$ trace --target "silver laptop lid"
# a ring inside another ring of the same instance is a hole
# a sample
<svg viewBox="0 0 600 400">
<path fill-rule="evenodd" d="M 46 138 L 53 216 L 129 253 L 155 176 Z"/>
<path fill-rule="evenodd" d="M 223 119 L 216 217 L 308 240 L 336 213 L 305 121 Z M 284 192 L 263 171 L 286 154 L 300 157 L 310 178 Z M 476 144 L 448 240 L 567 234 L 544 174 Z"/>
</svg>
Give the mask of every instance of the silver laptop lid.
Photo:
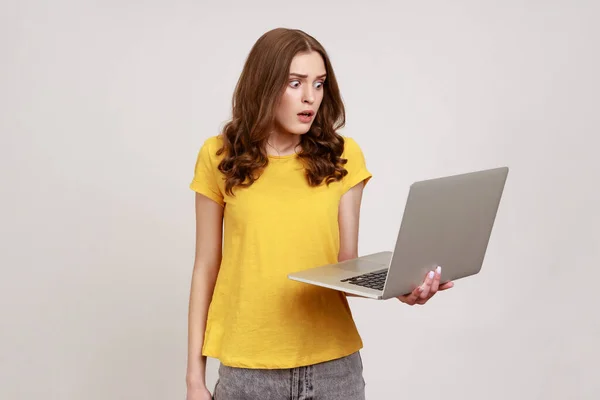
<svg viewBox="0 0 600 400">
<path fill-rule="evenodd" d="M 408 293 L 421 284 L 426 274 L 438 265 L 442 265 L 442 282 L 458 279 L 478 273 L 482 265 L 509 170 L 508 167 L 497 168 L 417 182 L 411 185 L 382 298 L 388 298 Z"/>
</svg>

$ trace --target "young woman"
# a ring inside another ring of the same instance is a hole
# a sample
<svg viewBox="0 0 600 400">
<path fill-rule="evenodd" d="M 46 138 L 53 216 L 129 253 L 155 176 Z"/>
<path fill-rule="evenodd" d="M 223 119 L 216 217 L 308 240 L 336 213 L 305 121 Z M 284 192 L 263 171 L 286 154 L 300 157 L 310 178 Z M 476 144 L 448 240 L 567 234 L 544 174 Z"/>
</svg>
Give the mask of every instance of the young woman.
<svg viewBox="0 0 600 400">
<path fill-rule="evenodd" d="M 246 61 L 234 94 L 232 117 L 220 135 L 207 139 L 199 151 L 191 187 L 196 193 L 196 250 L 189 306 L 189 347 L 187 373 L 187 400 L 204 400 L 212 398 L 205 382 L 206 356 L 219 359 L 221 364 L 213 398 L 218 400 L 251 399 L 365 399 L 360 352 L 362 344 L 344 293 L 286 279 L 290 272 L 357 257 L 359 218 L 363 186 L 372 178 L 357 142 L 335 132 L 345 124 L 345 112 L 335 75 L 326 51 L 313 37 L 299 30 L 275 29 L 264 34 L 254 45 Z M 438 291 L 451 287 L 452 283 L 439 286 L 439 270 L 429 274 L 422 285 L 410 295 L 398 299 L 410 305 L 423 304 Z"/>
</svg>

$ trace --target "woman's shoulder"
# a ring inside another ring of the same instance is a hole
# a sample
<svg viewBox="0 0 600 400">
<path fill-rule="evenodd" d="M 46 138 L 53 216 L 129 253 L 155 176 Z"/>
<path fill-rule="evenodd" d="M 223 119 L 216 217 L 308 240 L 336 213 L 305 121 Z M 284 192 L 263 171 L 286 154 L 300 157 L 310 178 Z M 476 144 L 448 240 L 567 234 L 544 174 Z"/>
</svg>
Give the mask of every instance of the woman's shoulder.
<svg viewBox="0 0 600 400">
<path fill-rule="evenodd" d="M 351 137 L 343 137 L 344 141 L 344 150 L 341 158 L 346 160 L 344 167 L 348 173 L 344 178 L 344 188 L 347 190 L 359 182 L 362 181 L 368 182 L 372 176 L 368 169 L 367 170 L 366 161 L 362 149 L 355 139 Z"/>
<path fill-rule="evenodd" d="M 342 137 L 344 141 L 344 150 L 342 156 L 342 158 L 352 157 L 357 155 L 361 156 L 362 154 L 362 150 L 359 144 L 353 137 L 343 136 Z"/>
<path fill-rule="evenodd" d="M 221 156 L 217 154 L 218 150 L 222 148 L 223 144 L 223 138 L 219 135 L 215 135 L 207 138 L 202 142 L 198 156 L 206 162 L 214 163 L 220 161 Z"/>
<path fill-rule="evenodd" d="M 223 145 L 223 139 L 221 134 L 217 135 L 211 136 L 205 139 L 202 145 L 202 147 L 207 149 L 211 154 L 215 154 Z"/>
</svg>

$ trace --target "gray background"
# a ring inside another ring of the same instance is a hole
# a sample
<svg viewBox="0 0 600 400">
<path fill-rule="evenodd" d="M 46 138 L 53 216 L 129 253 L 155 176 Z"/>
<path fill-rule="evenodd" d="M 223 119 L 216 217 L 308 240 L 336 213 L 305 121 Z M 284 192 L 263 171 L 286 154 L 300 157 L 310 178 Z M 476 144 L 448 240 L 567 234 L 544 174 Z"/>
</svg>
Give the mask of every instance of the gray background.
<svg viewBox="0 0 600 400">
<path fill-rule="evenodd" d="M 415 180 L 508 164 L 512 168 L 483 270 L 479 276 L 462 281 L 424 307 L 412 308 L 399 303 L 352 299 L 352 307 L 366 346 L 363 352 L 368 399 L 592 399 L 598 396 L 600 317 L 598 312 L 600 169 L 598 154 L 600 72 L 598 1 L 442 1 L 308 2 L 95 1 L 3 1 L 0 10 L 0 176 L 2 190 L 0 214 L 0 399 L 184 399 L 187 305 L 194 242 L 193 194 L 188 188 L 197 152 L 204 139 L 217 133 L 229 115 L 231 94 L 249 49 L 261 34 L 277 26 L 300 28 L 317 37 L 330 53 L 348 111 L 346 134 L 361 144 L 374 177 L 364 194 L 360 254 L 392 249 L 410 182 Z M 217 362 L 209 360 L 208 383 L 215 384 Z"/>
</svg>

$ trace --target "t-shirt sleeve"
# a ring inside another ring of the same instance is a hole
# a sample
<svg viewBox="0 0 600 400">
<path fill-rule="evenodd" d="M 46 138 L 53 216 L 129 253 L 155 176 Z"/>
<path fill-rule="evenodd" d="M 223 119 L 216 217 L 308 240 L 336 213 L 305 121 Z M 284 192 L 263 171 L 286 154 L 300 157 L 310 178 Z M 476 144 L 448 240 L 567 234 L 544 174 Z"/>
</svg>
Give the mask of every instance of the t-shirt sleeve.
<svg viewBox="0 0 600 400">
<path fill-rule="evenodd" d="M 190 187 L 192 190 L 209 198 L 221 205 L 224 206 L 224 197 L 217 180 L 219 175 L 218 165 L 218 161 L 216 158 L 216 147 L 212 145 L 212 141 L 208 138 L 204 143 L 199 151 L 196 162 L 193 178 Z"/>
<path fill-rule="evenodd" d="M 343 179 L 342 184 L 344 193 L 363 180 L 365 184 L 371 179 L 372 175 L 367 168 L 364 155 L 360 147 L 354 139 L 350 138 L 344 138 L 345 142 L 345 148 L 342 157 L 348 160 L 344 167 L 349 172 Z"/>
</svg>

